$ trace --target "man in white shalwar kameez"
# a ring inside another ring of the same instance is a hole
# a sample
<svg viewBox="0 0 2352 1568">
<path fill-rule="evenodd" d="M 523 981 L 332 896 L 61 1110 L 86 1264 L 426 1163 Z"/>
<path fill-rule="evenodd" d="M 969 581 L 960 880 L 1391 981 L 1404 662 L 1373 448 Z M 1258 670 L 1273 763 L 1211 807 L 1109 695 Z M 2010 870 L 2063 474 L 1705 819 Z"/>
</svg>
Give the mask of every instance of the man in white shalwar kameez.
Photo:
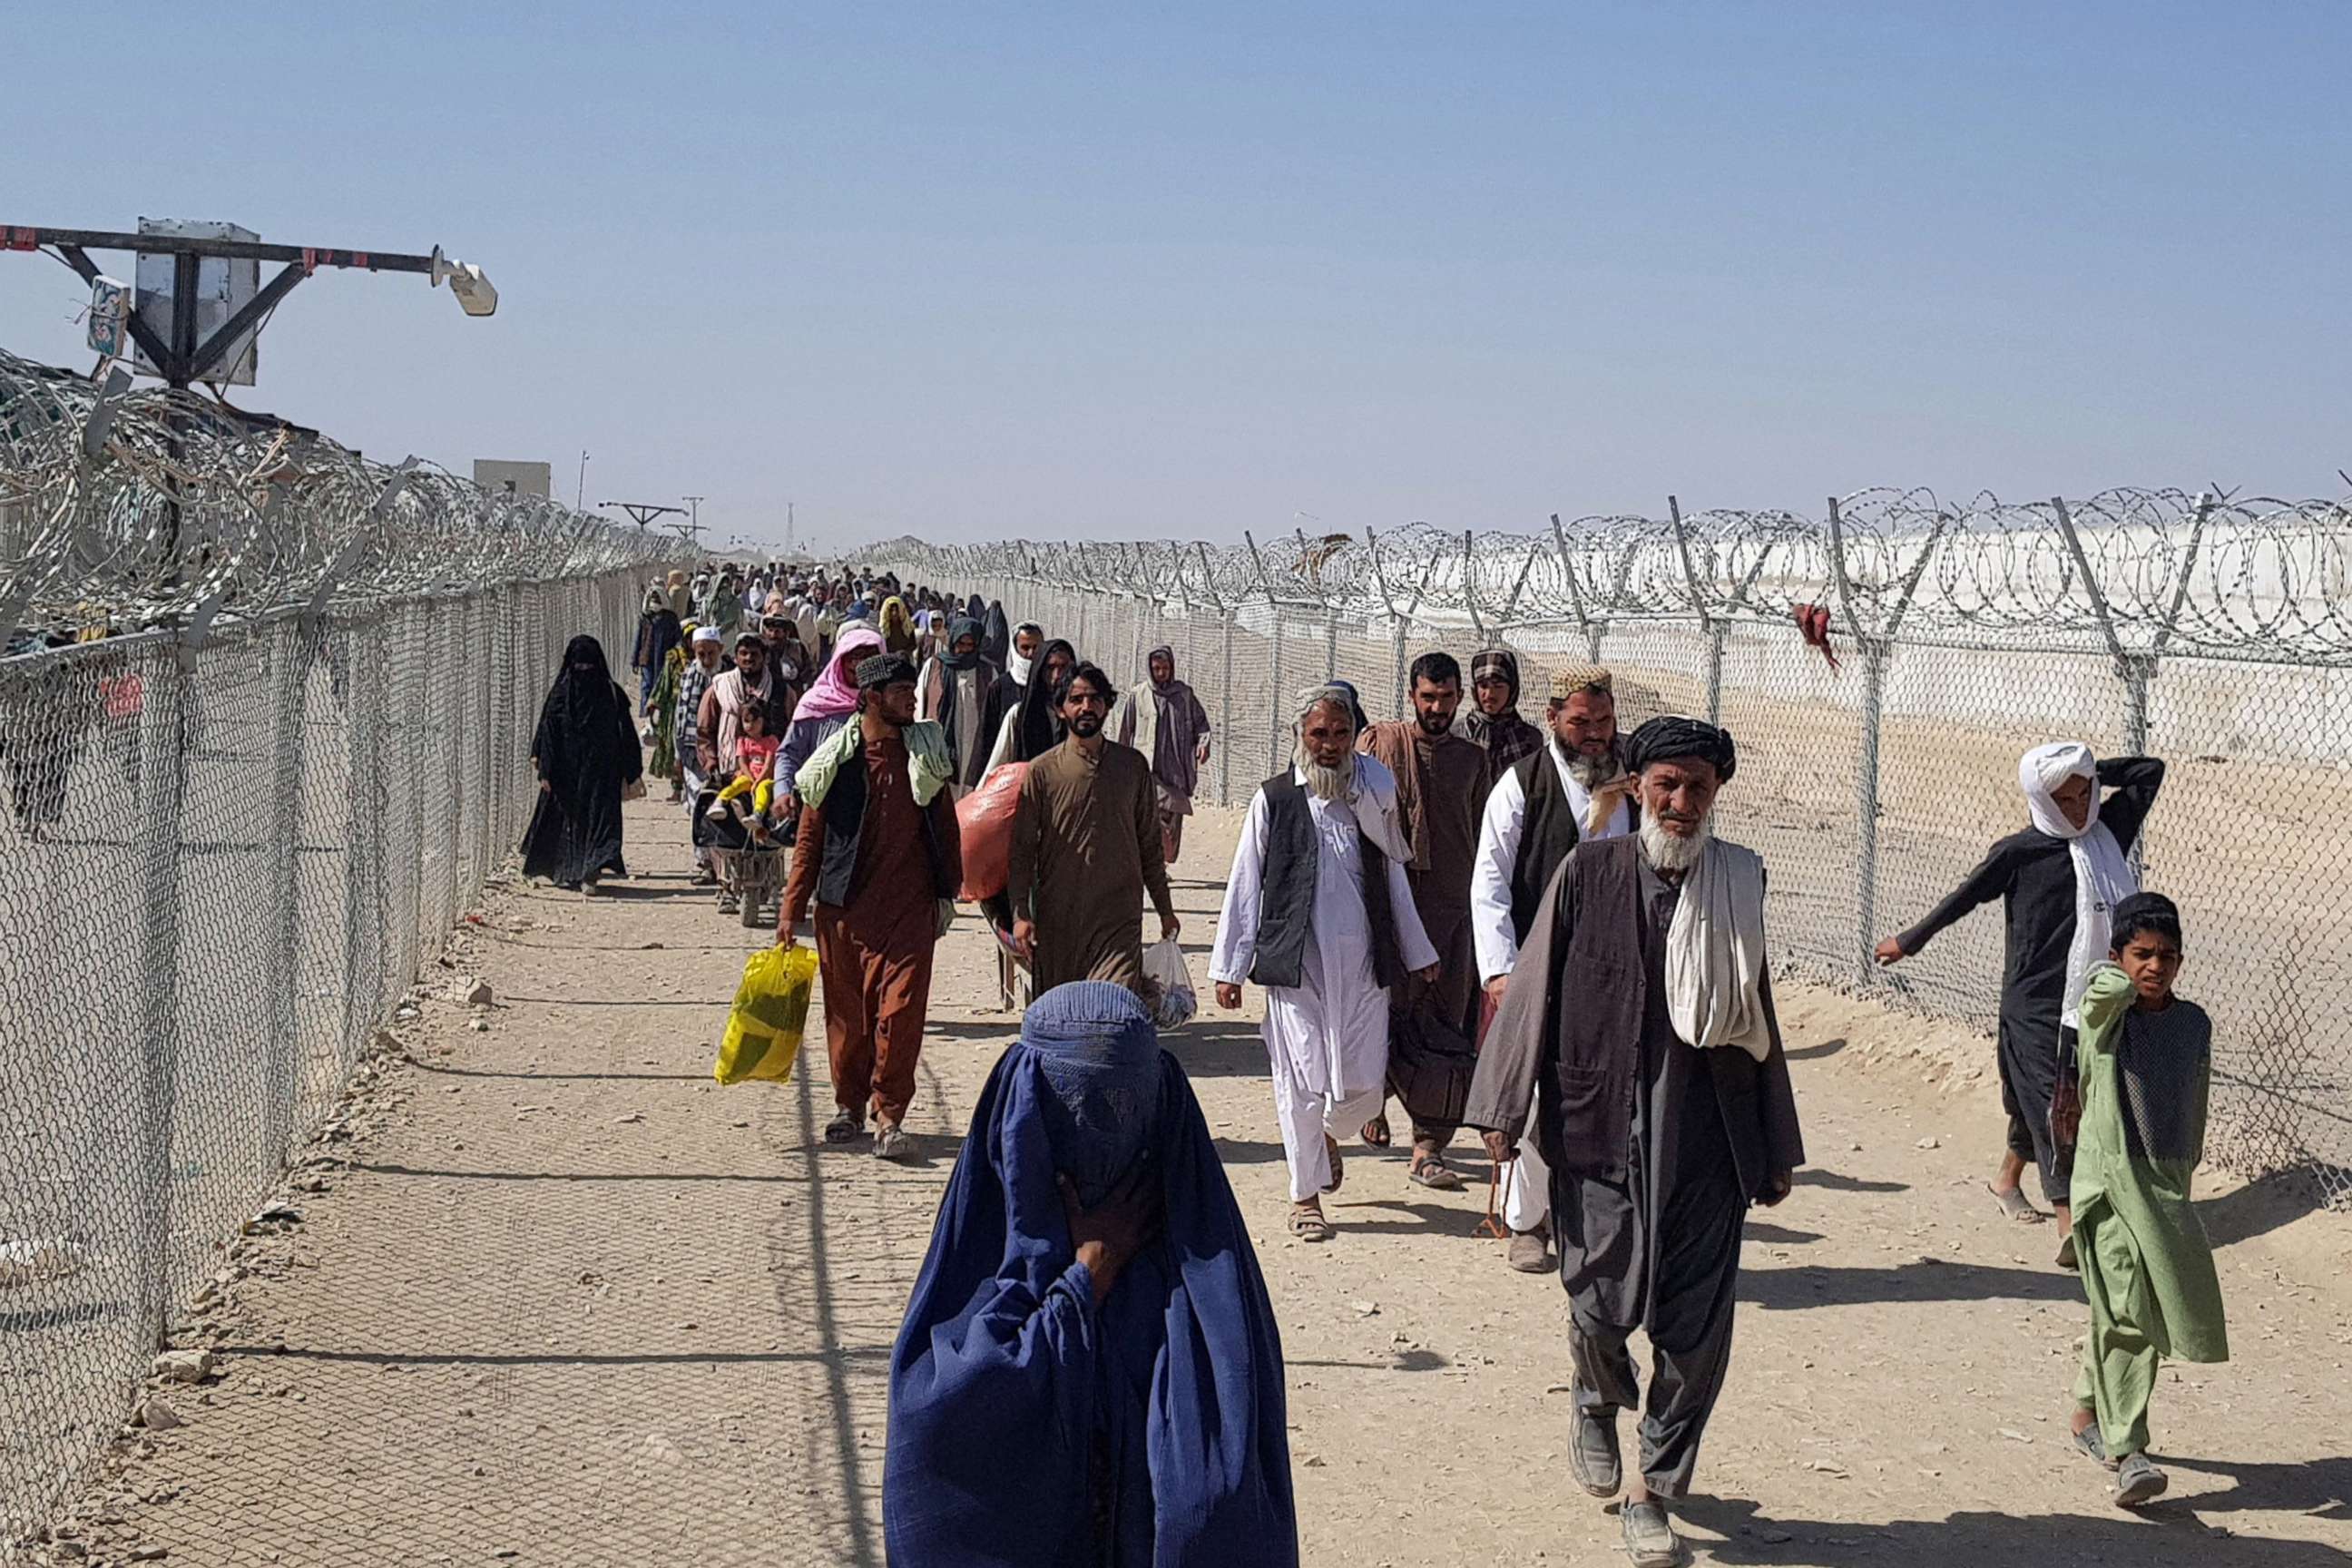
<svg viewBox="0 0 2352 1568">
<path fill-rule="evenodd" d="M 1302 699 L 1293 768 L 1264 784 L 1254 796 L 1233 862 L 1210 967 L 1221 1006 L 1237 1008 L 1245 978 L 1267 987 L 1263 1032 L 1290 1179 L 1290 1231 L 1304 1241 L 1328 1241 L 1333 1233 L 1318 1198 L 1341 1184 L 1337 1136 L 1370 1120 L 1386 1092 L 1389 988 L 1410 972 L 1430 978 L 1439 960 L 1420 920 L 1403 869 L 1411 856 L 1397 808 L 1395 780 L 1384 764 L 1354 752 L 1353 705 L 1343 691 L 1322 687 Z"/>
<path fill-rule="evenodd" d="M 1561 668 L 1552 678 L 1546 743 L 1499 776 L 1485 805 L 1472 879 L 1472 923 L 1480 977 L 1493 1006 L 1499 1007 L 1535 909 L 1558 868 L 1578 844 L 1620 837 L 1638 828 L 1637 784 L 1620 762 L 1612 671 L 1595 667 Z M 1519 1272 L 1544 1272 L 1549 1268 L 1549 1170 L 1531 1132 L 1503 1175 L 1503 1219 L 1512 1235 L 1506 1260 Z"/>
</svg>

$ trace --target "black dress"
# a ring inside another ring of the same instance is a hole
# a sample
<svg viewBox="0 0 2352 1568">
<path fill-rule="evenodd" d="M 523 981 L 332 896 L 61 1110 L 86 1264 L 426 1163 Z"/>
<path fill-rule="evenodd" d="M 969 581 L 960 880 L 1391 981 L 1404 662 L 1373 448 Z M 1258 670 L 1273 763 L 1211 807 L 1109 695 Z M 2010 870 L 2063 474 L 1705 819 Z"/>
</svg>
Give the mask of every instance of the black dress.
<svg viewBox="0 0 2352 1568">
<path fill-rule="evenodd" d="M 539 776 L 545 783 L 521 845 L 524 875 L 548 879 L 567 889 L 607 874 L 627 875 L 623 855 L 622 799 L 625 786 L 642 777 L 642 751 L 627 696 L 613 682 L 600 643 L 585 635 L 572 638 L 541 712 L 531 747 Z"/>
</svg>

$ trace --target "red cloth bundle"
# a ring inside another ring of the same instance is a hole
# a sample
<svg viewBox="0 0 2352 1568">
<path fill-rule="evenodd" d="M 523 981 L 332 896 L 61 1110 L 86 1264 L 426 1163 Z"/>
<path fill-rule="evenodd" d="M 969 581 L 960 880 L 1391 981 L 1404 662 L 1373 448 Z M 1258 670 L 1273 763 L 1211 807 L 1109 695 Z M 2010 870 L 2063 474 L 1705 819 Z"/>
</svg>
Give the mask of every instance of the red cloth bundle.
<svg viewBox="0 0 2352 1568">
<path fill-rule="evenodd" d="M 979 787 L 957 804 L 963 879 L 961 895 L 965 901 L 987 899 L 1004 892 L 1009 878 L 1009 858 L 1013 815 L 1027 770 L 1026 763 L 1006 763 L 989 773 Z"/>
</svg>

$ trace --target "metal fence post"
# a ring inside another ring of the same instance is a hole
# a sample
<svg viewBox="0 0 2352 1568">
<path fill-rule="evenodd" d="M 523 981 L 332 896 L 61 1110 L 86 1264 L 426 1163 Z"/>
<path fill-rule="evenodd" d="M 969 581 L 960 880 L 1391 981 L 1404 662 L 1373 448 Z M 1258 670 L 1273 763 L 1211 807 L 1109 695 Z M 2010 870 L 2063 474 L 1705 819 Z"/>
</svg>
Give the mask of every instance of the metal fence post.
<svg viewBox="0 0 2352 1568">
<path fill-rule="evenodd" d="M 139 1289 L 142 1329 L 147 1343 L 160 1344 L 168 1323 L 179 1031 L 178 1008 L 179 860 L 185 795 L 186 713 L 203 630 L 184 629 L 173 639 L 161 680 L 143 682 L 140 740 L 142 794 L 164 806 L 154 830 L 142 837 L 140 881 L 141 956 L 138 1012 L 142 1071 L 141 1174 L 146 1200 L 140 1219 Z"/>
<path fill-rule="evenodd" d="M 1707 723 L 1714 724 L 1720 722 L 1722 670 L 1726 637 L 1725 626 L 1711 614 L 1695 568 L 1687 530 L 1675 496 L 1668 496 L 1671 525 L 1691 603 L 1707 639 L 1704 692 Z"/>
<path fill-rule="evenodd" d="M 1862 724 L 1856 768 L 1855 805 L 1858 816 L 1856 868 L 1857 980 L 1867 986 L 1874 980 L 1876 930 L 1875 900 L 1879 840 L 1880 744 L 1885 677 L 1887 664 L 1887 647 L 1882 638 L 1871 637 L 1859 641 L 1863 662 Z"/>
<path fill-rule="evenodd" d="M 404 667 L 407 671 L 405 705 L 396 722 L 406 740 L 399 752 L 416 760 L 406 779 L 410 805 L 406 820 L 413 842 L 402 848 L 415 859 L 415 873 L 407 879 L 398 972 L 394 979 L 394 993 L 404 992 L 415 977 L 422 958 L 423 920 L 426 907 L 425 848 L 428 746 L 429 673 L 424 667 L 425 651 L 430 641 L 430 600 L 421 600 L 406 605 L 403 617 Z M 574 617 L 567 616 L 557 626 L 568 624 Z"/>
<path fill-rule="evenodd" d="M 268 1061 L 266 1144 L 274 1163 L 282 1163 L 288 1151 L 297 1087 L 296 1058 L 299 1022 L 296 1004 L 299 968 L 298 858 L 303 835 L 305 783 L 302 763 L 302 724 L 310 621 L 308 616 L 283 620 L 271 635 L 270 797 L 282 809 L 281 830 L 273 836 L 270 881 L 274 919 L 266 956 L 266 984 L 271 1020 L 266 1057 Z"/>
<path fill-rule="evenodd" d="M 2149 729 L 2148 707 L 2149 685 L 2158 663 L 2158 653 L 2129 650 L 2123 642 L 2104 592 L 2087 557 L 2073 519 L 2063 499 L 2053 497 L 2051 505 L 2059 529 L 2112 657 L 2115 673 L 2124 690 L 2124 743 L 2126 755 L 2146 755 Z M 2141 844 L 2136 841 L 2128 856 L 2136 872 L 2141 866 Z"/>
<path fill-rule="evenodd" d="M 1229 728 L 1217 749 L 1220 805 L 1232 804 L 1231 763 L 1234 749 L 1232 734 L 1234 612 L 1227 606 L 1220 611 L 1222 654 L 1221 696 L 1220 720 Z"/>
<path fill-rule="evenodd" d="M 1269 700 L 1269 749 L 1267 765 L 1268 777 L 1279 768 L 1282 752 L 1282 729 L 1283 651 L 1284 637 L 1280 609 L 1262 556 L 1250 531 L 1244 530 L 1244 541 L 1251 554 L 1268 610 L 1268 633 L 1271 643 Z"/>
<path fill-rule="evenodd" d="M 384 640 L 379 619 L 367 617 L 348 620 L 340 633 L 345 640 L 347 762 L 344 795 L 349 814 L 344 885 L 346 988 L 341 1050 L 346 1063 L 361 1049 L 367 1031 L 382 1009 L 389 931 L 382 845 L 384 830 L 385 782 L 381 752 L 385 665 L 379 645 Z"/>
<path fill-rule="evenodd" d="M 1463 594 L 1465 605 L 1471 617 L 1475 635 L 1483 647 L 1487 641 L 1486 627 L 1477 604 L 1475 576 L 1475 534 L 1466 530 L 1463 535 L 1464 570 Z"/>
<path fill-rule="evenodd" d="M 1279 769 L 1283 750 L 1282 692 L 1284 689 L 1283 653 L 1284 637 L 1279 608 L 1269 594 L 1268 602 L 1271 651 L 1268 689 L 1269 700 L 1269 750 L 1267 766 L 1269 777 Z"/>
<path fill-rule="evenodd" d="M 1855 979 L 1865 987 L 1873 983 L 1876 922 L 1875 905 L 1881 731 L 1884 682 L 1888 650 L 1883 639 L 1865 632 L 1856 609 L 1845 555 L 1843 518 L 1836 497 L 1828 500 L 1829 557 L 1841 615 L 1863 660 L 1861 727 L 1855 772 L 1855 805 L 1857 826 L 1855 902 L 1857 931 Z"/>
<path fill-rule="evenodd" d="M 1555 546 L 1569 592 L 1573 617 L 1585 640 L 1587 662 L 1598 666 L 1601 661 L 1601 637 L 1605 626 L 1589 616 L 1574 563 L 1559 515 L 1556 511 L 1549 517 Z"/>
<path fill-rule="evenodd" d="M 1132 662 L 1127 676 L 1129 680 L 1139 682 L 1150 678 L 1145 658 L 1148 652 L 1146 616 L 1148 604 L 1151 602 L 1148 591 L 1148 579 L 1140 547 L 1131 550 L 1132 561 L 1130 583 L 1134 599 L 1134 623 L 1132 641 Z"/>
<path fill-rule="evenodd" d="M 466 902 L 467 869 L 471 863 L 465 838 L 466 819 L 478 804 L 466 763 L 475 715 L 468 696 L 464 651 L 470 648 L 470 605 L 454 595 L 445 602 L 439 636 L 434 648 L 434 660 L 446 672 L 447 710 L 444 729 L 451 796 L 446 843 L 449 860 L 449 894 L 442 912 L 441 931 L 445 932 L 455 923 Z"/>
</svg>

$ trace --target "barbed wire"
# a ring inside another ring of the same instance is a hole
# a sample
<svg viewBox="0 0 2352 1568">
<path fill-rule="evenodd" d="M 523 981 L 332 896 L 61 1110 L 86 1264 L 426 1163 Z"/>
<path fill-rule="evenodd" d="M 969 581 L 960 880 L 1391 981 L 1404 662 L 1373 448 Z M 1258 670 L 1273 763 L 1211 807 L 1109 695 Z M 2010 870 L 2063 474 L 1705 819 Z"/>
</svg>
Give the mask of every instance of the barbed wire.
<svg viewBox="0 0 2352 1568">
<path fill-rule="evenodd" d="M 121 629 L 184 619 L 202 611 L 249 616 L 289 605 L 383 598 L 453 587 L 559 580 L 656 563 L 674 552 L 674 542 L 535 498 L 495 494 L 430 464 L 383 465 L 297 426 L 238 412 L 192 393 L 102 384 L 0 352 L 0 626 L 68 629 L 102 622 Z"/>
<path fill-rule="evenodd" d="M 1869 489 L 1834 501 L 1821 521 L 1779 510 L 1669 510 L 1667 517 L 1585 516 L 1536 531 L 1449 531 L 1423 523 L 1359 535 L 1293 533 L 1232 545 L 1171 542 L 933 543 L 909 537 L 875 548 L 942 580 L 1007 574 L 1076 587 L 1224 605 L 1265 603 L 1325 605 L 1344 616 L 1409 613 L 1491 626 L 1559 621 L 1590 626 L 1645 617 L 1784 618 L 1802 606 L 1826 607 L 1843 634 L 1926 641 L 1997 638 L 2002 647 L 2101 647 L 2126 656 L 2172 651 L 2315 665 L 2352 661 L 2352 511 L 2344 500 L 2246 499 L 2175 489 L 2112 489 L 2083 500 L 2005 502 L 1988 492 L 1953 507 L 1923 489 Z"/>
</svg>

